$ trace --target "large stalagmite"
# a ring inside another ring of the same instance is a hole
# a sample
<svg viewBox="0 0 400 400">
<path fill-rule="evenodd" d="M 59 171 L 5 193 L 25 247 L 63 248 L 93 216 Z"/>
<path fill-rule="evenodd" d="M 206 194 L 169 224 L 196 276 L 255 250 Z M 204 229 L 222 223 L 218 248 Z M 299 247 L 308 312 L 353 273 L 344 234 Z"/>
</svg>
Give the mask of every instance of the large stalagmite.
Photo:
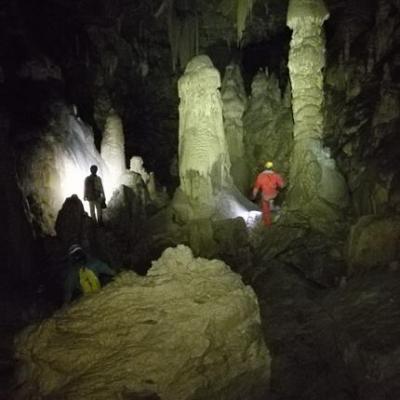
<svg viewBox="0 0 400 400">
<path fill-rule="evenodd" d="M 145 278 L 126 271 L 99 292 L 81 299 L 70 308 L 57 313 L 51 318 L 25 330 L 18 338 L 16 356 L 19 360 L 20 398 L 40 398 L 72 400 L 83 399 L 100 400 L 138 398 L 134 394 L 145 391 L 156 393 L 164 400 L 221 400 L 258 399 L 268 385 L 271 359 L 263 340 L 257 299 L 252 289 L 244 285 L 240 277 L 221 261 L 194 258 L 190 249 L 184 246 L 166 250 L 160 259 L 155 262 Z"/>
<path fill-rule="evenodd" d="M 214 67 L 209 57 L 205 55 L 194 57 L 188 64 L 184 74 L 179 80 L 178 87 L 180 100 L 179 111 L 180 124 L 179 129 L 179 170 L 181 190 L 186 196 L 197 215 L 206 216 L 211 214 L 215 207 L 215 193 L 231 183 L 230 170 L 230 162 L 223 124 L 221 95 L 218 89 L 221 85 L 219 72 Z"/>
<path fill-rule="evenodd" d="M 325 64 L 325 54 L 322 26 L 329 14 L 322 0 L 290 0 L 287 18 L 287 24 L 293 30 L 289 58 L 289 66 L 292 89 L 292 99 L 294 123 L 294 147 L 291 160 L 290 181 L 290 190 L 288 196 L 289 209 L 296 211 L 308 219 L 311 225 L 323 229 L 331 229 L 330 223 L 339 218 L 341 209 L 347 205 L 347 193 L 344 180 L 337 170 L 334 161 L 330 156 L 330 151 L 322 146 L 323 124 L 322 104 L 324 99 L 322 70 Z"/>
<path fill-rule="evenodd" d="M 101 144 L 101 155 L 108 168 L 111 176 L 117 181 L 125 171 L 126 167 L 125 162 L 125 144 L 122 121 L 118 114 L 112 109 L 107 117 L 104 131 Z"/>
</svg>

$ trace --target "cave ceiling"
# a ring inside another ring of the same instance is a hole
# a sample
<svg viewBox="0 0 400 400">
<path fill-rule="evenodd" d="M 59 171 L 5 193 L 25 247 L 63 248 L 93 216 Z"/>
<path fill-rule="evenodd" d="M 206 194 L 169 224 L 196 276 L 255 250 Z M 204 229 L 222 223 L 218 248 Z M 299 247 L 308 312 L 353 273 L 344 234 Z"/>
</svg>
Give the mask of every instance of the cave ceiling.
<svg viewBox="0 0 400 400">
<path fill-rule="evenodd" d="M 31 54 L 44 52 L 65 68 L 70 68 L 76 61 L 85 62 L 81 54 L 87 47 L 91 54 L 87 57 L 95 58 L 97 49 L 93 43 L 97 38 L 93 31 L 113 32 L 124 39 L 131 47 L 132 57 L 138 60 L 143 59 L 158 66 L 161 60 L 169 56 L 171 39 L 168 34 L 168 4 L 172 5 L 178 19 L 182 20 L 193 17 L 193 23 L 197 25 L 197 45 L 200 52 L 205 52 L 213 47 L 230 49 L 231 53 L 237 48 L 236 15 L 236 0 L 138 0 L 134 1 L 118 0 L 42 0 L 40 10 L 34 0 L 3 2 L 0 18 L 2 23 L 2 33 L 8 45 L 4 50 L 5 62 L 13 70 L 17 61 L 19 48 L 28 47 Z M 255 0 L 241 43 L 242 48 L 260 42 L 268 42 L 286 31 L 286 13 L 289 0 Z M 357 35 L 357 29 L 362 30 L 374 8 L 375 0 L 365 0 L 361 6 L 356 0 L 325 0 L 331 13 L 331 31 L 345 20 L 360 23 L 351 32 Z M 109 39 L 109 53 L 113 53 L 113 41 Z"/>
</svg>

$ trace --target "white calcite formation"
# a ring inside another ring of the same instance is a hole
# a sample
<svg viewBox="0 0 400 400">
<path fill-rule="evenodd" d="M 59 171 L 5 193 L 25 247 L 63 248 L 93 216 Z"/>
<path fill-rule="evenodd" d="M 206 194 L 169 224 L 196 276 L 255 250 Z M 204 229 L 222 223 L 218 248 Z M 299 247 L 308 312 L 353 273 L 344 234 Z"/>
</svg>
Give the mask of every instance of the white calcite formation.
<svg viewBox="0 0 400 400">
<path fill-rule="evenodd" d="M 236 186 L 244 192 L 248 189 L 247 184 L 247 166 L 245 156 L 243 134 L 243 114 L 247 104 L 247 97 L 245 92 L 244 85 L 239 65 L 234 64 L 230 64 L 226 68 L 221 90 L 221 94 L 223 103 L 223 115 L 225 132 L 231 164 L 231 175 Z"/>
<path fill-rule="evenodd" d="M 142 157 L 138 156 L 132 156 L 130 160 L 130 171 L 134 172 L 140 175 L 143 180 L 143 182 L 147 185 L 150 179 L 150 175 L 146 170 L 144 167 Z"/>
<path fill-rule="evenodd" d="M 215 206 L 214 194 L 232 182 L 229 171 L 231 165 L 229 157 L 228 148 L 224 132 L 221 96 L 219 90 L 221 84 L 219 72 L 213 65 L 209 57 L 204 54 L 193 58 L 188 64 L 183 75 L 178 81 L 178 90 L 180 99 L 179 112 L 179 165 L 180 189 L 186 196 L 195 210 L 203 209 L 205 217 Z"/>
<path fill-rule="evenodd" d="M 290 181 L 290 190 L 288 196 L 289 208 L 293 209 L 308 217 L 311 224 L 319 228 L 332 229 L 331 222 L 339 218 L 341 209 L 347 205 L 347 192 L 344 180 L 337 170 L 334 161 L 330 156 L 329 150 L 323 148 L 321 140 L 323 133 L 323 121 L 322 104 L 324 99 L 322 70 L 325 64 L 325 49 L 323 37 L 322 26 L 329 14 L 322 0 L 290 0 L 287 18 L 287 24 L 293 31 L 290 47 L 289 62 L 289 67 L 292 90 L 292 103 L 294 123 L 294 147 L 291 160 Z"/>
<path fill-rule="evenodd" d="M 194 258 L 190 249 L 181 245 L 176 248 L 168 248 L 154 264 L 145 277 L 129 272 L 122 273 L 99 292 L 82 298 L 66 310 L 57 312 L 53 317 L 23 331 L 16 339 L 16 357 L 20 365 L 19 374 L 20 390 L 16 398 L 62 398 L 66 400 L 87 399 L 100 400 L 136 398 L 135 394 L 145 392 L 156 394 L 163 400 L 222 400 L 257 399 L 268 386 L 270 371 L 270 356 L 263 340 L 257 299 L 252 289 L 244 285 L 240 277 L 221 261 Z"/>
<path fill-rule="evenodd" d="M 107 194 L 110 194 L 110 181 L 107 168 L 95 146 L 92 130 L 69 109 L 61 105 L 48 129 L 38 142 L 31 146 L 23 155 L 20 174 L 22 192 L 29 201 L 31 211 L 37 224 L 44 233 L 53 234 L 56 217 L 66 197 L 76 194 L 83 200 L 83 189 L 85 177 L 90 174 L 90 167 L 93 163 L 98 166 L 98 175 L 102 177 Z"/>
<path fill-rule="evenodd" d="M 322 69 L 325 65 L 325 46 L 322 31 L 322 26 L 329 14 L 322 0 L 290 0 L 287 18 L 287 24 L 293 31 L 290 47 L 289 66 L 292 89 L 292 104 L 295 123 L 294 134 L 296 140 L 313 138 L 320 139 L 323 131 L 323 122 L 322 105 L 324 98 Z"/>
<path fill-rule="evenodd" d="M 126 171 L 125 158 L 125 142 L 122 121 L 118 114 L 112 109 L 107 117 L 101 143 L 101 155 L 106 164 L 111 175 L 117 179 Z"/>
</svg>

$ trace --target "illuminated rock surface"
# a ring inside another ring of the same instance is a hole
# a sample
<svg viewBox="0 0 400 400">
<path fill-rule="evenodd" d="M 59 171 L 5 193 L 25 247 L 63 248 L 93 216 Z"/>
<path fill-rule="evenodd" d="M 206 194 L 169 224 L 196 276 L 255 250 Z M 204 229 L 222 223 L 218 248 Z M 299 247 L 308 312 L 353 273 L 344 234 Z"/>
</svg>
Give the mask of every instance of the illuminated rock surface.
<svg viewBox="0 0 400 400">
<path fill-rule="evenodd" d="M 190 250 L 182 245 L 175 249 L 167 249 L 144 278 L 131 273 L 123 273 L 97 294 L 84 298 L 66 310 L 57 312 L 52 318 L 29 328 L 17 338 L 17 357 L 23 363 L 20 371 L 21 393 L 67 399 L 89 398 L 95 400 L 112 399 L 146 390 L 158 394 L 163 400 L 205 399 L 256 399 L 267 386 L 270 364 L 269 354 L 262 339 L 258 305 L 253 289 L 243 285 L 240 276 L 233 273 L 223 262 L 215 260 L 194 259 Z"/>
<path fill-rule="evenodd" d="M 211 213 L 215 206 L 214 193 L 231 183 L 229 154 L 224 132 L 221 96 L 218 89 L 221 85 L 219 72 L 214 67 L 209 57 L 204 55 L 195 57 L 188 63 L 183 76 L 179 79 L 178 86 L 180 100 L 179 111 L 179 162 L 180 188 L 189 200 L 196 213 L 205 217 Z"/>
<path fill-rule="evenodd" d="M 130 160 L 130 171 L 134 172 L 138 174 L 142 177 L 144 183 L 146 184 L 148 183 L 150 178 L 149 174 L 144 167 L 142 157 L 137 156 L 133 156 Z"/>
<path fill-rule="evenodd" d="M 125 149 L 124 144 L 125 142 L 122 121 L 118 114 L 113 110 L 111 110 L 107 118 L 101 144 L 101 155 L 107 167 L 110 174 L 118 181 L 120 177 L 126 170 L 125 161 Z"/>
<path fill-rule="evenodd" d="M 49 125 L 45 133 L 38 142 L 32 145 L 25 155 L 26 159 L 21 174 L 22 187 L 24 195 L 30 199 L 30 205 L 35 211 L 36 221 L 43 232 L 49 234 L 54 233 L 54 226 L 57 214 L 66 197 L 76 194 L 83 200 L 83 190 L 84 178 L 90 174 L 90 166 L 93 164 L 97 165 L 99 170 L 98 175 L 102 177 L 106 192 L 110 195 L 110 182 L 108 178 L 107 169 L 100 155 L 95 146 L 92 130 L 63 105 L 57 105 L 54 118 Z"/>
<path fill-rule="evenodd" d="M 348 199 L 345 182 L 336 168 L 335 161 L 331 157 L 329 149 L 324 149 L 321 140 L 323 132 L 323 119 L 322 106 L 324 97 L 322 68 L 325 64 L 325 51 L 322 30 L 322 25 L 329 15 L 322 0 L 290 0 L 287 18 L 287 24 L 293 31 L 290 47 L 289 66 L 292 91 L 292 101 L 294 124 L 294 147 L 291 159 L 290 172 L 290 189 L 288 195 L 289 208 L 297 211 L 307 217 L 312 226 L 326 230 L 331 229 L 331 223 L 340 218 L 340 211 L 347 206 Z"/>
<path fill-rule="evenodd" d="M 191 60 L 187 66 L 184 75 L 178 80 L 178 89 L 180 98 L 179 113 L 179 162 L 180 188 L 176 191 L 173 206 L 178 217 L 185 221 L 198 218 L 234 218 L 242 214 L 246 214 L 257 207 L 243 196 L 234 185 L 230 173 L 231 165 L 228 146 L 225 136 L 223 121 L 221 95 L 219 91 L 220 83 L 220 76 L 208 56 L 197 56 Z M 241 152 L 240 137 L 235 137 L 232 141 L 232 150 L 236 155 Z M 243 105 L 231 105 L 233 109 L 237 106 L 238 110 L 231 111 L 235 117 L 236 123 Z M 237 103 L 237 99 L 232 102 Z"/>
</svg>

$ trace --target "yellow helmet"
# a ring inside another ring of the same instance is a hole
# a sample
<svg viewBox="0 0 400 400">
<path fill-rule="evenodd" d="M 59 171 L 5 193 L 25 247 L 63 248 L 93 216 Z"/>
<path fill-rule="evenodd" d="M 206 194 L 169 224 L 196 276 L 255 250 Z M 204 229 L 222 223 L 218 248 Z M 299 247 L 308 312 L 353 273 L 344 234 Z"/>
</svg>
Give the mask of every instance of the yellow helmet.
<svg viewBox="0 0 400 400">
<path fill-rule="evenodd" d="M 265 163 L 265 167 L 268 169 L 274 168 L 273 167 L 273 163 L 272 161 L 268 161 Z"/>
</svg>

